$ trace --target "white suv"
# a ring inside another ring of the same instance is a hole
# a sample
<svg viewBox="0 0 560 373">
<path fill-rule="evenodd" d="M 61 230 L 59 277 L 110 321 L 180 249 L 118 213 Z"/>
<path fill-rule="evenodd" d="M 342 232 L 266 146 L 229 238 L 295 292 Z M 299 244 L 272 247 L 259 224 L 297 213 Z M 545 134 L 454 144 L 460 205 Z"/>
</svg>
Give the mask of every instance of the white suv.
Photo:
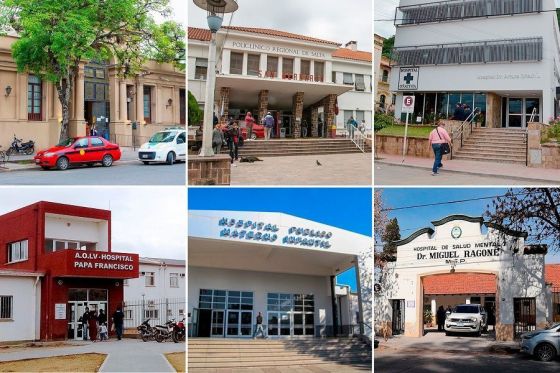
<svg viewBox="0 0 560 373">
<path fill-rule="evenodd" d="M 157 132 L 150 138 L 149 142 L 143 144 L 140 148 L 137 158 L 145 164 L 149 164 L 151 162 L 165 162 L 170 165 L 174 164 L 177 161 L 186 161 L 186 152 L 187 148 L 186 143 L 186 130 L 183 128 L 171 128 Z"/>
<path fill-rule="evenodd" d="M 446 316 L 445 324 L 444 326 L 446 335 L 456 332 L 461 333 L 476 333 L 479 337 L 482 332 L 487 330 L 487 314 L 483 307 L 479 304 L 464 304 L 462 305 L 458 305 L 454 307 L 451 313 Z"/>
</svg>

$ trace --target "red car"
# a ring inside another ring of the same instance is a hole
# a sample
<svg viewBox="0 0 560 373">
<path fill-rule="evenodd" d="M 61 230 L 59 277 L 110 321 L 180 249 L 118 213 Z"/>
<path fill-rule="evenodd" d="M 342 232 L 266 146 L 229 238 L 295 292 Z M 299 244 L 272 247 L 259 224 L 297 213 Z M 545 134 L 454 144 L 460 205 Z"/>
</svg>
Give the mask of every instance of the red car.
<svg viewBox="0 0 560 373">
<path fill-rule="evenodd" d="M 121 157 L 121 152 L 119 145 L 112 143 L 101 137 L 95 136 L 89 136 L 85 137 L 80 137 L 70 138 L 46 150 L 39 151 L 34 158 L 36 164 L 46 170 L 55 167 L 61 170 L 65 170 L 72 164 L 86 164 L 91 167 L 96 163 L 100 163 L 105 167 L 110 167 L 114 161 L 118 161 Z"/>
<path fill-rule="evenodd" d="M 255 123 L 253 125 L 252 133 L 252 137 L 251 135 L 252 140 L 256 140 L 258 138 L 264 138 L 265 136 L 264 125 L 263 125 Z M 244 127 L 246 128 L 242 128 L 242 135 L 244 139 L 247 139 L 248 129 L 248 128 Z"/>
</svg>

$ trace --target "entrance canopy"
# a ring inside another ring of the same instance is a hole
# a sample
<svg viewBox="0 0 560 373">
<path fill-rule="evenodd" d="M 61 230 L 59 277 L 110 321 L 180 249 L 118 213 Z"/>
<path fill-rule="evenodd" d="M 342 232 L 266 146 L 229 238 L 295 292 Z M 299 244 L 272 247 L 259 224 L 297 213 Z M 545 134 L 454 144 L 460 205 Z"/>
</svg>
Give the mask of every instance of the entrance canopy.
<svg viewBox="0 0 560 373">
<path fill-rule="evenodd" d="M 219 75 L 216 79 L 216 98 L 219 98 L 220 89 L 224 87 L 230 87 L 231 91 L 229 99 L 230 107 L 236 107 L 251 108 L 257 106 L 259 92 L 263 90 L 269 90 L 268 99 L 269 107 L 276 109 L 282 109 L 291 110 L 293 106 L 293 96 L 298 92 L 304 92 L 304 108 L 319 101 L 330 94 L 340 95 L 352 89 L 353 85 L 346 85 L 330 83 L 282 79 L 276 79 L 235 75 Z"/>
</svg>

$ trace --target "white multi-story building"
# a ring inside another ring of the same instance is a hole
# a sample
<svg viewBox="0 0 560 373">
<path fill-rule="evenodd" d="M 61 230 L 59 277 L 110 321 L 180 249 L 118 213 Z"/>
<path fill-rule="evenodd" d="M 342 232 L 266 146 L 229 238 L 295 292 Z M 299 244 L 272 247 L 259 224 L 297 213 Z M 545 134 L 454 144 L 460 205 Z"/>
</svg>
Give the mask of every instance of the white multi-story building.
<svg viewBox="0 0 560 373">
<path fill-rule="evenodd" d="M 368 129 L 371 129 L 372 115 L 372 52 L 358 51 L 356 41 L 349 41 L 343 48 L 339 43 L 271 29 L 240 27 L 224 27 L 217 34 L 218 56 L 214 112 L 224 121 L 231 116 L 242 121 L 249 110 L 260 121 L 269 110 L 275 118 L 274 137 L 327 137 L 334 124 L 341 132 L 351 115 L 359 123 L 364 119 Z M 211 35 L 208 29 L 188 28 L 188 81 L 189 89 L 203 108 L 204 103 L 208 62 L 208 48 Z"/>
<path fill-rule="evenodd" d="M 186 264 L 184 260 L 140 257 L 139 262 L 139 278 L 124 280 L 124 294 L 126 326 L 131 327 L 136 326 L 145 319 L 153 319 L 152 324 L 163 323 L 170 319 L 180 320 L 185 317 L 186 269 Z"/>
<path fill-rule="evenodd" d="M 546 122 L 558 114 L 558 97 L 560 84 L 559 65 L 560 57 L 559 32 L 554 0 L 456 0 L 444 1 L 422 0 L 401 0 L 395 14 L 396 32 L 393 57 L 394 64 L 390 90 L 397 93 L 395 116 L 401 118 L 402 95 L 415 95 L 414 122 L 433 123 L 437 117 L 453 118 L 457 103 L 468 104 L 472 110 L 479 108 L 482 113 L 482 125 L 488 127 L 525 128 L 529 120 Z"/>
</svg>

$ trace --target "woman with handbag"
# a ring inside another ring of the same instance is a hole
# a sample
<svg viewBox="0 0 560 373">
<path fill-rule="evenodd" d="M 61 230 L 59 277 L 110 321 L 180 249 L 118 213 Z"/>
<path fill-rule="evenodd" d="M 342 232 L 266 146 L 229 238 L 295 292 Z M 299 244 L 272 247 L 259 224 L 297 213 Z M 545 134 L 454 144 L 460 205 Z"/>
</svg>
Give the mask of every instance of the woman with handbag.
<svg viewBox="0 0 560 373">
<path fill-rule="evenodd" d="M 429 137 L 429 141 L 431 145 L 434 152 L 435 157 L 434 164 L 432 170 L 432 176 L 438 175 L 438 169 L 443 167 L 442 160 L 442 156 L 445 154 L 449 154 L 451 149 L 451 139 L 448 133 L 445 128 L 445 124 L 443 121 L 439 121 L 436 128 L 430 133 Z"/>
</svg>

